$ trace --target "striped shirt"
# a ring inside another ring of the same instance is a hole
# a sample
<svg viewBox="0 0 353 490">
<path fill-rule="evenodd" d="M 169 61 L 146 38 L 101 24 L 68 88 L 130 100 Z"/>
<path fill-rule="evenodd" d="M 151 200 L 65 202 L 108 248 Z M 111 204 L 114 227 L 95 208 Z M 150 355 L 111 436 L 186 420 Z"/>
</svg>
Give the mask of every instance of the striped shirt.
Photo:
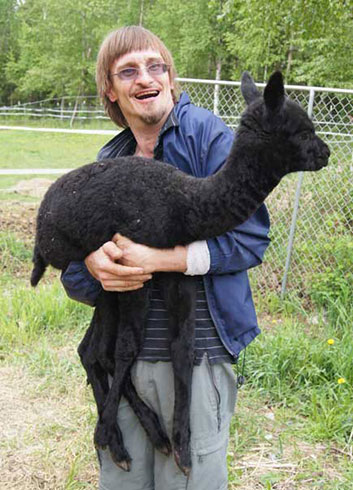
<svg viewBox="0 0 353 490">
<path fill-rule="evenodd" d="M 152 286 L 150 303 L 143 347 L 137 359 L 148 361 L 171 361 L 168 334 L 168 313 L 166 309 L 163 296 L 157 281 L 153 279 Z M 195 334 L 195 353 L 194 364 L 199 365 L 204 355 L 207 354 L 210 363 L 233 362 L 233 358 L 224 347 L 220 339 L 209 312 L 203 282 L 201 276 L 195 276 L 197 283 Z"/>
</svg>

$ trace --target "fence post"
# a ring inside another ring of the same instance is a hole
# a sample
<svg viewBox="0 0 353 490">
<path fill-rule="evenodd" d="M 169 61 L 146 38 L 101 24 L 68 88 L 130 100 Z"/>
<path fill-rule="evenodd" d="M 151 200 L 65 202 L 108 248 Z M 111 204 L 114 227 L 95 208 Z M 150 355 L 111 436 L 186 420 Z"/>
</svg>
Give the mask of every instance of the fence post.
<svg viewBox="0 0 353 490">
<path fill-rule="evenodd" d="M 63 120 L 64 110 L 64 97 L 61 98 L 60 113 L 60 120 Z"/>
<path fill-rule="evenodd" d="M 220 88 L 219 84 L 217 84 L 215 85 L 214 94 L 214 100 L 213 109 L 213 113 L 218 116 L 219 114 L 219 92 Z"/>
<path fill-rule="evenodd" d="M 219 99 L 220 85 L 216 83 L 214 89 L 213 113 L 218 116 L 219 114 Z M 217 59 L 216 77 L 216 81 L 220 81 L 221 71 L 221 61 Z"/>
<path fill-rule="evenodd" d="M 74 107 L 71 119 L 70 120 L 70 128 L 72 128 L 73 124 L 77 111 L 78 102 L 78 98 L 79 96 L 76 97 L 76 98 Z"/>
<path fill-rule="evenodd" d="M 287 253 L 284 273 L 282 281 L 281 292 L 281 298 L 283 299 L 286 292 L 286 287 L 293 249 L 294 239 L 296 227 L 300 198 L 302 185 L 303 182 L 304 172 L 299 172 L 299 176 L 297 184 L 294 206 L 292 216 Z M 310 118 L 312 117 L 315 92 L 313 88 L 310 88 L 309 101 L 307 113 Z"/>
</svg>

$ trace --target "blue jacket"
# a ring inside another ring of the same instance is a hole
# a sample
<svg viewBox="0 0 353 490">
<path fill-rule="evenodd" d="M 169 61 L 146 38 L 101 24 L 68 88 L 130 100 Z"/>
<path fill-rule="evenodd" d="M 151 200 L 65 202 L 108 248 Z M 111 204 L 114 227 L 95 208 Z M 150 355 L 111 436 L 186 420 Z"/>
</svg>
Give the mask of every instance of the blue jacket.
<svg viewBox="0 0 353 490">
<path fill-rule="evenodd" d="M 260 264 L 268 244 L 269 218 L 266 208 L 263 204 L 252 217 L 232 231 L 207 241 L 210 253 L 211 264 L 209 272 L 203 276 L 210 313 L 222 341 L 226 348 L 234 357 L 260 333 L 258 326 L 248 278 L 247 270 Z M 162 130 L 160 137 L 163 147 L 163 160 L 196 177 L 205 177 L 215 173 L 224 163 L 230 151 L 235 135 L 220 119 L 210 112 L 192 105 L 184 92 L 172 112 L 172 123 Z M 62 281 L 68 295 L 73 299 L 93 305 L 101 289 L 101 284 L 91 276 L 82 262 L 72 262 L 62 276 Z M 115 157 L 117 153 L 117 136 L 103 147 L 98 158 Z"/>
</svg>

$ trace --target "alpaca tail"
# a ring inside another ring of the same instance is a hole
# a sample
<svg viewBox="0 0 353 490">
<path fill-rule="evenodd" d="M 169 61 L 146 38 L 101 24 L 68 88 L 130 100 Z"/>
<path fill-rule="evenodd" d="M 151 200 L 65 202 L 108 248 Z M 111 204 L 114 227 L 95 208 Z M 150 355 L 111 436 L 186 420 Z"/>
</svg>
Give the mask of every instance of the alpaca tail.
<svg viewBox="0 0 353 490">
<path fill-rule="evenodd" d="M 30 282 L 33 287 L 35 287 L 38 283 L 42 277 L 44 273 L 47 266 L 47 265 L 44 260 L 40 253 L 38 248 L 36 244 L 34 250 L 33 259 L 34 267 L 32 271 Z"/>
</svg>

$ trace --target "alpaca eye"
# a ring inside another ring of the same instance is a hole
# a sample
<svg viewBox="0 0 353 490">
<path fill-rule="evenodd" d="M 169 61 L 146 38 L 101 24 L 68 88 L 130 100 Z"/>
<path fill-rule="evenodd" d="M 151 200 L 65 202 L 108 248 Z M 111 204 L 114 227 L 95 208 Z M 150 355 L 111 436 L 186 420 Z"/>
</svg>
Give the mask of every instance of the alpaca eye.
<svg viewBox="0 0 353 490">
<path fill-rule="evenodd" d="M 299 136 L 300 138 L 300 140 L 304 141 L 309 139 L 310 137 L 310 132 L 308 131 L 303 131 L 305 132 L 301 132 Z"/>
</svg>

